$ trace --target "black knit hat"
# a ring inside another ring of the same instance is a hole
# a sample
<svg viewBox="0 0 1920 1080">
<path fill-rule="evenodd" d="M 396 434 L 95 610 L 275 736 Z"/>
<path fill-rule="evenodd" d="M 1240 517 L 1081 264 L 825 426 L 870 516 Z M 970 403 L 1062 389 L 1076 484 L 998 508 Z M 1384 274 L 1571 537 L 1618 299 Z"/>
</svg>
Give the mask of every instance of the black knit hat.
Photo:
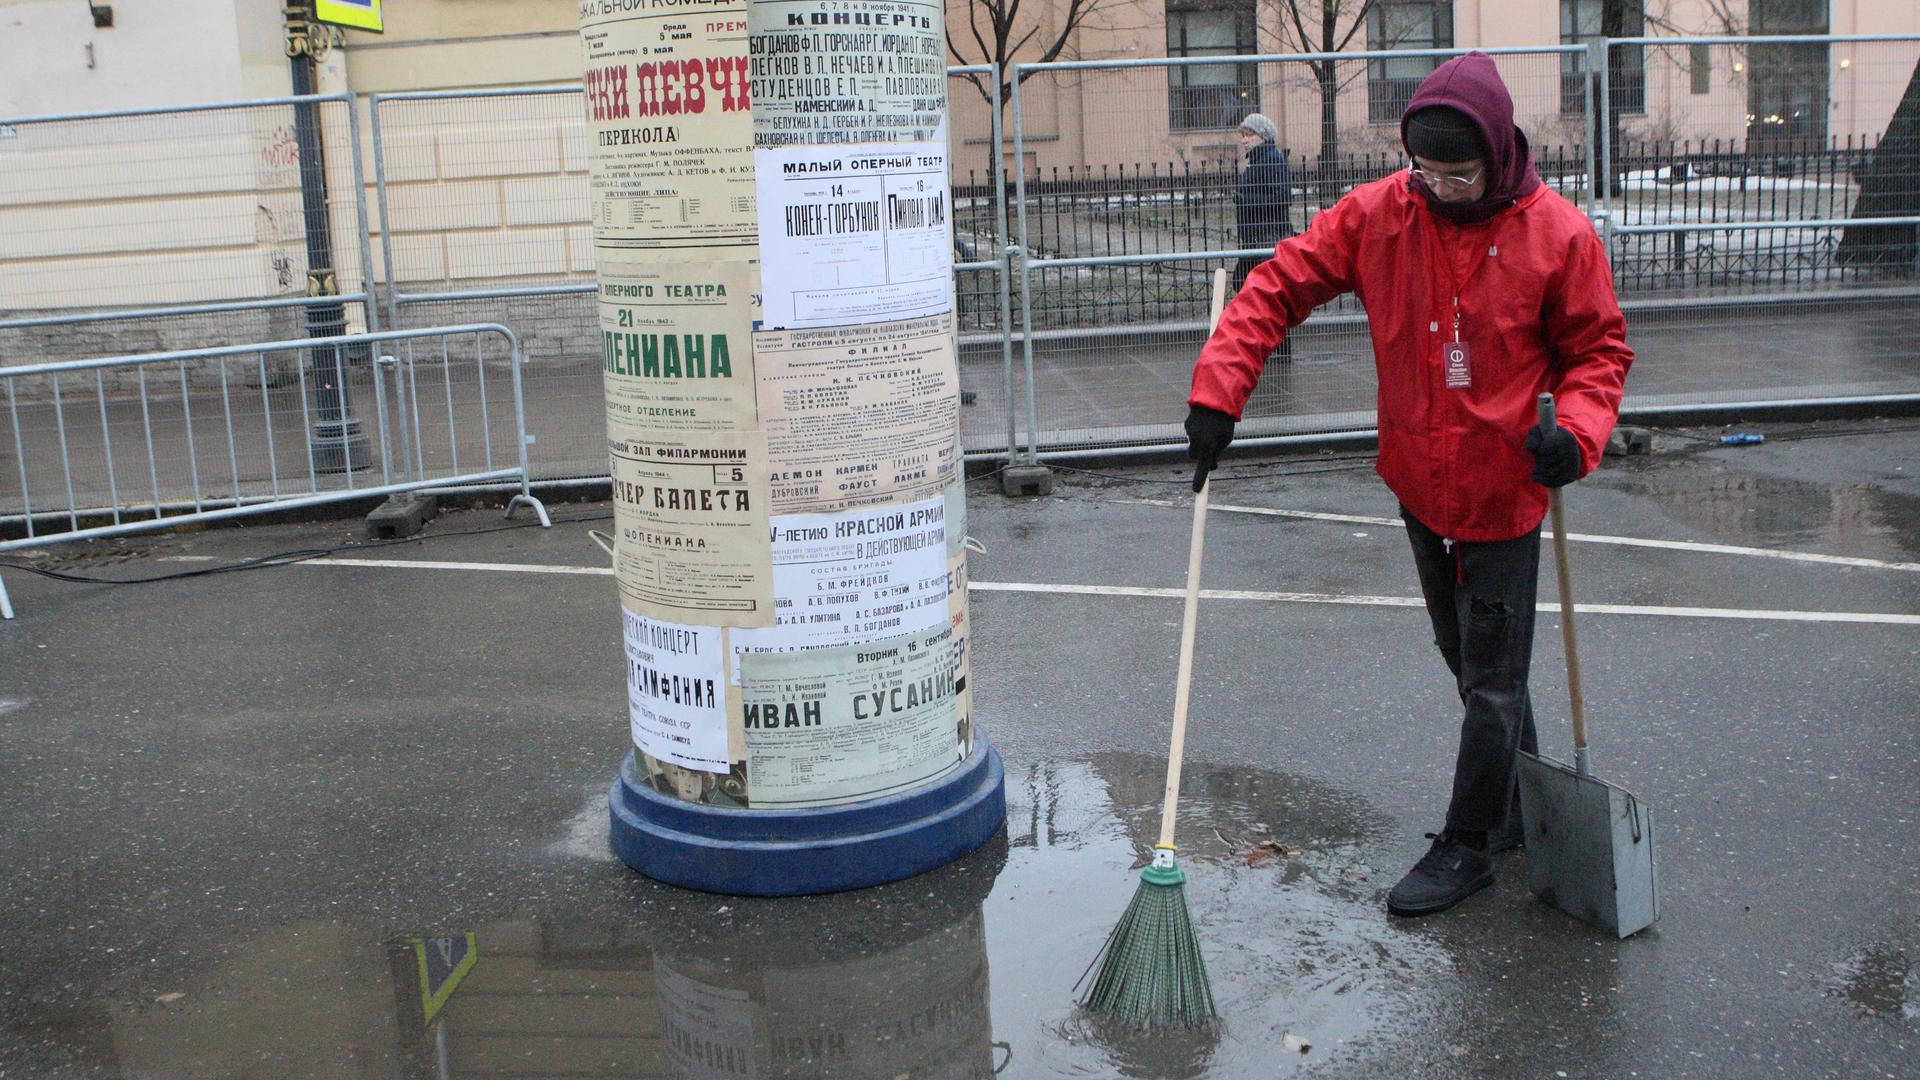
<svg viewBox="0 0 1920 1080">
<path fill-rule="evenodd" d="M 1407 148 L 1412 155 L 1435 162 L 1452 163 L 1484 158 L 1488 153 L 1486 142 L 1475 121 L 1464 112 L 1447 106 L 1432 106 L 1411 114 L 1407 119 L 1405 134 Z"/>
</svg>

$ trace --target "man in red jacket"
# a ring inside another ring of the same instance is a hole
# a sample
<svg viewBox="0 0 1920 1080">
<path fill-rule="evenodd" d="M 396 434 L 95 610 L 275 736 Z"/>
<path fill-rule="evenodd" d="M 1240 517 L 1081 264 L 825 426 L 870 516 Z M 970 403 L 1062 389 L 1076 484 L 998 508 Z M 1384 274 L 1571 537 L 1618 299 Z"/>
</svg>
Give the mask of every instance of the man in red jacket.
<svg viewBox="0 0 1920 1080">
<path fill-rule="evenodd" d="M 1320 304 L 1351 290 L 1366 306 L 1378 372 L 1378 472 L 1400 503 L 1437 646 L 1454 675 L 1464 711 L 1450 805 L 1429 851 L 1390 893 L 1388 911 L 1405 917 L 1443 911 L 1492 881 L 1491 853 L 1519 844 L 1515 750 L 1536 748 L 1528 691 L 1541 531 L 1549 489 L 1577 480 L 1597 465 L 1617 414 L 1631 359 L 1604 249 L 1584 214 L 1541 183 L 1492 58 L 1476 51 L 1447 61 L 1422 83 L 1402 117 L 1402 136 L 1413 167 L 1351 191 L 1251 273 L 1196 361 L 1187 426 L 1198 489 L 1217 462 L 1274 346 Z M 1536 424 L 1539 393 L 1555 394 L 1559 426 L 1545 433 Z"/>
</svg>

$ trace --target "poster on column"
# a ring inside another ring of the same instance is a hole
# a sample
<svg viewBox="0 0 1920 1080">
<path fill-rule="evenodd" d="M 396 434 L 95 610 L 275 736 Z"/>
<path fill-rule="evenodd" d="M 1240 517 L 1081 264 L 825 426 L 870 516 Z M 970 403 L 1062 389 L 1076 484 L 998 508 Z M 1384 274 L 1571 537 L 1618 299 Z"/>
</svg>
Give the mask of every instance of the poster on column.
<svg viewBox="0 0 1920 1080">
<path fill-rule="evenodd" d="M 794 654 L 751 654 L 741 657 L 741 693 L 747 754 L 747 779 L 754 807 L 819 806 L 882 796 L 930 781 L 960 765 L 962 735 L 956 707 L 959 690 L 951 627 L 943 625 L 930 630 L 869 643 Z"/>
<path fill-rule="evenodd" d="M 630 725 L 633 745 L 658 759 L 690 769 L 721 773 L 729 771 L 726 666 L 720 629 L 653 620 L 623 609 L 622 613 L 628 682 Z"/>
<path fill-rule="evenodd" d="M 772 513 L 833 510 L 882 502 L 917 501 L 941 492 L 958 474 L 959 389 L 950 316 L 818 329 L 764 332 L 753 335 L 759 412 L 772 463 Z"/>
<path fill-rule="evenodd" d="M 755 243 L 751 113 L 748 80 L 746 0 L 580 0 L 580 27 L 584 52 L 583 90 L 587 121 L 595 245 L 624 249 L 652 258 L 678 258 L 693 253 L 745 252 Z"/>
<path fill-rule="evenodd" d="M 956 706 L 960 722 L 962 757 L 972 754 L 973 732 L 970 691 L 967 687 L 967 675 L 970 665 L 969 577 L 967 567 L 966 533 L 965 480 L 963 476 L 955 479 L 944 491 L 948 541 L 947 550 L 949 618 L 954 634 L 954 661 L 960 689 L 956 695 Z"/>
<path fill-rule="evenodd" d="M 750 0 L 748 12 L 754 145 L 764 147 L 943 141 L 947 94 L 944 4 L 935 0 Z"/>
<path fill-rule="evenodd" d="M 951 313 L 953 306 L 953 249 L 945 143 L 755 149 L 760 209 L 759 234 L 765 326 L 774 329 L 814 327 Z"/>
<path fill-rule="evenodd" d="M 753 319 L 754 266 L 747 262 L 642 263 L 602 256 L 598 273 L 598 316 L 602 346 L 608 437 L 638 436 L 642 432 L 748 430 L 756 428 L 755 380 L 750 335 Z"/>
<path fill-rule="evenodd" d="M 911 503 L 828 514 L 779 515 L 771 520 L 775 626 L 735 631 L 730 637 L 737 675 L 743 654 L 802 651 L 863 642 L 946 625 L 949 620 L 944 498 L 936 497 Z"/>
<path fill-rule="evenodd" d="M 774 614 L 765 440 L 759 432 L 643 433 L 608 440 L 615 519 L 615 571 L 622 603 L 629 610 L 646 617 L 711 626 L 746 627 L 773 626 Z"/>
</svg>

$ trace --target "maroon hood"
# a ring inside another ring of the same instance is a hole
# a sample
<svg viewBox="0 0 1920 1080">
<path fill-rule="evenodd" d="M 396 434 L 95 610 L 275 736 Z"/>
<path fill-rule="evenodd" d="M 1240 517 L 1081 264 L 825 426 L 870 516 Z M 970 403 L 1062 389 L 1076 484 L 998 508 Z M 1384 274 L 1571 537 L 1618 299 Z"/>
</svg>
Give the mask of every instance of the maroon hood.
<svg viewBox="0 0 1920 1080">
<path fill-rule="evenodd" d="M 1434 214 L 1460 224 L 1487 220 L 1542 184 L 1531 161 L 1528 139 L 1513 123 L 1513 101 L 1492 59 L 1486 52 L 1474 51 L 1444 62 L 1421 83 L 1401 117 L 1402 144 L 1405 148 L 1407 117 L 1424 108 L 1445 105 L 1463 112 L 1477 124 L 1489 149 L 1487 194 L 1473 203 L 1450 204 L 1440 201 L 1419 179 L 1409 176 L 1409 188 L 1423 197 Z"/>
</svg>

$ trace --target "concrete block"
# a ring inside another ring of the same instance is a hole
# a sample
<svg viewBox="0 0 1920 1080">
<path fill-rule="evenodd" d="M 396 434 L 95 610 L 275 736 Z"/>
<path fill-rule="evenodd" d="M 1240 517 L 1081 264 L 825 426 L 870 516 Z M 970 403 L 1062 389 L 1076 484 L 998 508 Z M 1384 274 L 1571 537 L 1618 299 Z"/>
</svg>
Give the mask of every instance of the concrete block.
<svg viewBox="0 0 1920 1080">
<path fill-rule="evenodd" d="M 437 510 L 437 498 L 432 495 L 415 492 L 406 492 L 389 496 L 387 501 L 366 516 L 367 534 L 372 539 L 396 539 L 411 536 L 421 531 Z"/>
<path fill-rule="evenodd" d="M 1043 465 L 1014 465 L 1006 468 L 1001 474 L 1003 494 L 1014 497 L 1043 496 L 1051 494 L 1052 474 L 1050 469 Z"/>
<path fill-rule="evenodd" d="M 1649 429 L 1634 427 L 1616 426 L 1609 438 L 1605 451 L 1605 456 L 1630 456 L 1650 453 L 1653 446 L 1652 433 Z"/>
</svg>

